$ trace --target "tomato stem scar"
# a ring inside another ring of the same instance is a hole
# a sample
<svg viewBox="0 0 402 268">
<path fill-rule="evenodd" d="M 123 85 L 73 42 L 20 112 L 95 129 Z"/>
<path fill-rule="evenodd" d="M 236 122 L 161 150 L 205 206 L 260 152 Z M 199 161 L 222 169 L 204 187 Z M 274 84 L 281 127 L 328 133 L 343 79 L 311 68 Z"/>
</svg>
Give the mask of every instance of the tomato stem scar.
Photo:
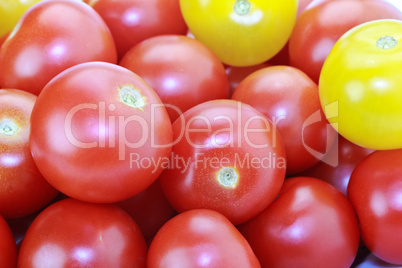
<svg viewBox="0 0 402 268">
<path fill-rule="evenodd" d="M 12 120 L 8 119 L 5 119 L 0 122 L 0 134 L 3 134 L 7 136 L 12 136 L 18 131 L 18 127 L 17 126 Z"/>
<path fill-rule="evenodd" d="M 234 6 L 234 11 L 239 15 L 245 15 L 249 13 L 251 7 L 251 3 L 247 0 L 236 0 Z"/>
<path fill-rule="evenodd" d="M 135 108 L 142 109 L 146 104 L 145 100 L 147 99 L 143 96 L 141 94 L 138 90 L 134 89 L 131 85 L 126 85 L 120 88 L 119 89 L 119 95 L 120 101 L 129 106 Z"/>
<path fill-rule="evenodd" d="M 380 37 L 377 41 L 376 46 L 381 49 L 390 49 L 394 47 L 398 44 L 398 42 L 394 37 L 390 36 L 383 36 L 385 37 Z"/>
<path fill-rule="evenodd" d="M 234 187 L 238 180 L 238 175 L 235 169 L 231 167 L 223 167 L 219 172 L 217 178 L 220 184 L 226 187 Z"/>
</svg>

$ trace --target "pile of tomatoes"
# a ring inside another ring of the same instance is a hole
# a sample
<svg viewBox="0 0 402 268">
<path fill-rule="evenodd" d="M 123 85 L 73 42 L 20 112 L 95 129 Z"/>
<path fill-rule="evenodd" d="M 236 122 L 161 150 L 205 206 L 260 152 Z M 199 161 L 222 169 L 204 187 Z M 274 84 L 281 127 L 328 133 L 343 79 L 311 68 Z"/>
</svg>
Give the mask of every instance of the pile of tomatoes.
<svg viewBox="0 0 402 268">
<path fill-rule="evenodd" d="M 0 0 L 0 267 L 326 267 L 386 267 L 402 265 L 402 46 L 402 11 L 386 0 L 50 0 L 11 1 Z"/>
</svg>

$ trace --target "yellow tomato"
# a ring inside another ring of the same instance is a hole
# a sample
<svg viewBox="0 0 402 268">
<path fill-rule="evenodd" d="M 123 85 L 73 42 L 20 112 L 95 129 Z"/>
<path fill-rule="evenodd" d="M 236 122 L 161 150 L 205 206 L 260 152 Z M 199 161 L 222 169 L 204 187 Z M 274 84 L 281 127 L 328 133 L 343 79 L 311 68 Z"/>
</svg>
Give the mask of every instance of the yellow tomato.
<svg viewBox="0 0 402 268">
<path fill-rule="evenodd" d="M 41 0 L 0 0 L 0 37 L 11 31 L 17 23 L 19 19 L 26 10 L 31 6 Z"/>
<path fill-rule="evenodd" d="M 209 47 L 225 63 L 234 66 L 248 66 L 261 63 L 269 59 L 279 52 L 286 43 L 289 38 L 295 22 L 297 10 L 298 0 L 180 0 L 181 9 L 185 20 L 194 36 Z"/>
<path fill-rule="evenodd" d="M 360 25 L 352 29 L 341 37 L 334 46 L 324 64 L 319 81 L 319 91 L 321 104 L 327 117 L 331 123 L 338 128 L 338 132 L 347 139 L 360 146 L 372 149 L 382 150 L 402 148 L 402 21 L 396 20 L 378 20 Z"/>
</svg>

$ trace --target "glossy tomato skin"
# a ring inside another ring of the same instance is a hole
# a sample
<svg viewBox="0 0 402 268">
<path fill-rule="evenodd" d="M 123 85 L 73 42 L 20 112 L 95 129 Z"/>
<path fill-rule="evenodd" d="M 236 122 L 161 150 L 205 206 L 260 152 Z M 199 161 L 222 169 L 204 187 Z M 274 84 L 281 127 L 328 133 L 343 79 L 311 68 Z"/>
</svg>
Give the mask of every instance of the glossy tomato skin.
<svg viewBox="0 0 402 268">
<path fill-rule="evenodd" d="M 161 99 L 163 103 L 168 105 L 167 110 L 172 122 L 179 117 L 181 113 L 200 103 L 216 99 L 224 99 L 229 98 L 229 89 L 228 80 L 223 66 L 219 59 L 212 51 L 199 41 L 193 39 L 185 36 L 171 35 L 164 35 L 150 38 L 133 47 L 124 57 L 121 61 L 120 65 L 134 72 L 144 79 L 156 92 Z"/>
<path fill-rule="evenodd" d="M 248 104 L 252 106 L 261 112 L 275 124 L 282 138 L 286 149 L 287 165 L 287 174 L 293 174 L 304 170 L 316 164 L 326 151 L 330 148 L 335 136 L 335 132 L 328 123 L 321 110 L 317 86 L 309 77 L 299 70 L 295 68 L 286 66 L 272 66 L 253 73 L 244 79 L 235 90 L 232 99 Z"/>
<path fill-rule="evenodd" d="M 0 3 L 0 36 L 2 36 L 8 32 L 12 30 L 26 10 L 36 3 L 41 0 L 16 0 L 10 1 L 6 0 L 2 0 Z"/>
<path fill-rule="evenodd" d="M 366 22 L 381 19 L 402 19 L 402 12 L 386 1 L 382 0 L 339 0 L 335 1 L 324 1 L 304 11 L 297 20 L 293 31 L 289 41 L 289 51 L 290 65 L 300 69 L 306 73 L 312 80 L 318 83 L 321 70 L 325 60 L 333 46 L 339 38 L 349 30 L 358 25 Z"/>
<path fill-rule="evenodd" d="M 359 231 L 358 222 L 352 206 L 345 196 L 329 184 L 318 179 L 307 177 L 294 177 L 286 180 L 278 197 L 269 207 L 256 217 L 238 228 L 250 244 L 263 267 L 350 267 L 356 255 L 359 243 Z"/>
<path fill-rule="evenodd" d="M 326 154 L 322 160 L 312 167 L 297 175 L 301 176 L 305 176 L 317 178 L 327 182 L 331 184 L 346 196 L 347 194 L 347 189 L 351 175 L 354 169 L 363 159 L 374 151 L 354 144 L 339 135 L 336 141 L 331 148 Z"/>
<path fill-rule="evenodd" d="M 151 268 L 184 267 L 240 267 L 244 268 L 253 267 L 261 267 L 255 255 L 247 242 L 237 229 L 233 226 L 229 220 L 219 213 L 215 211 L 203 209 L 196 209 L 181 213 L 166 223 L 158 232 L 150 246 L 147 258 L 147 267 Z"/>
<path fill-rule="evenodd" d="M 0 215 L 0 238 L 1 236 L 0 243 L 0 267 L 14 267 L 16 266 L 17 258 L 17 253 L 16 244 L 15 244 L 13 235 L 7 223 L 4 218 Z"/>
<path fill-rule="evenodd" d="M 165 197 L 161 186 L 159 180 L 156 180 L 153 184 L 143 191 L 135 196 L 120 202 L 116 204 L 127 212 L 136 222 L 141 230 L 147 242 L 150 242 L 161 227 L 177 213 Z"/>
<path fill-rule="evenodd" d="M 49 203 L 59 193 L 43 177 L 38 170 L 32 157 L 29 145 L 30 121 L 31 112 L 37 97 L 34 95 L 20 90 L 8 89 L 0 89 L 0 214 L 7 218 L 21 217 L 32 213 L 42 208 Z"/>
<path fill-rule="evenodd" d="M 184 18 L 189 28 L 196 38 L 212 49 L 225 64 L 236 66 L 249 66 L 265 62 L 279 52 L 287 41 L 291 33 L 296 18 L 297 6 L 297 0 L 286 0 L 282 1 L 268 0 L 238 0 L 234 1 L 218 0 L 214 1 L 192 0 L 181 0 L 180 5 Z"/>
<path fill-rule="evenodd" d="M 199 208 L 213 209 L 221 213 L 235 225 L 247 221 L 265 209 L 275 198 L 283 184 L 286 166 L 285 152 L 280 135 L 269 120 L 251 106 L 232 100 L 216 100 L 200 104 L 185 112 L 183 118 L 178 118 L 173 124 L 173 129 L 175 144 L 172 150 L 170 166 L 165 169 L 159 179 L 168 200 L 178 212 Z"/>
<path fill-rule="evenodd" d="M 400 200 L 402 193 L 402 168 L 401 164 L 402 158 L 402 149 L 397 150 L 383 151 L 376 151 L 368 156 L 356 167 L 351 176 L 348 188 L 348 196 L 352 203 L 357 213 L 360 222 L 362 239 L 371 252 L 384 261 L 395 264 L 402 265 L 402 258 L 400 252 L 402 245 L 402 232 L 400 227 L 402 223 L 402 206 Z"/>
<path fill-rule="evenodd" d="M 53 204 L 40 213 L 35 219 L 29 228 L 22 243 L 18 258 L 18 267 L 141 267 L 145 267 L 146 255 L 147 250 L 145 241 L 137 225 L 130 216 L 117 206 L 109 204 L 95 204 L 87 203 L 73 199 L 66 199 Z"/>
<path fill-rule="evenodd" d="M 400 88 L 402 77 L 399 71 L 402 67 L 402 20 L 378 20 L 360 25 L 349 31 L 338 40 L 325 62 L 320 77 L 319 87 L 320 101 L 325 113 L 331 124 L 335 126 L 340 134 L 350 141 L 360 146 L 376 150 L 385 150 L 402 148 L 402 92 Z"/>
<path fill-rule="evenodd" d="M 116 202 L 129 198 L 145 189 L 155 181 L 163 169 L 163 160 L 168 158 L 171 150 L 172 134 L 172 127 L 166 111 L 158 96 L 139 76 L 124 68 L 110 63 L 94 62 L 77 65 L 61 73 L 46 86 L 38 98 L 31 115 L 31 151 L 38 168 L 49 183 L 67 195 L 84 201 L 95 202 Z"/>
<path fill-rule="evenodd" d="M 121 59 L 130 48 L 144 40 L 154 36 L 166 34 L 178 34 L 185 35 L 188 29 L 180 10 L 179 0 L 126 0 L 122 1 L 118 0 L 96 0 L 91 6 L 99 13 L 110 29 L 116 44 L 119 57 Z"/>
<path fill-rule="evenodd" d="M 115 44 L 108 28 L 100 16 L 86 4 L 79 1 L 60 0 L 50 1 L 46 0 L 39 3 L 26 12 L 3 45 L 0 54 L 0 85 L 4 88 L 15 88 L 27 91 L 37 95 L 47 83 L 56 75 L 67 68 L 80 63 L 91 61 L 102 61 L 116 63 L 117 59 Z"/>
</svg>

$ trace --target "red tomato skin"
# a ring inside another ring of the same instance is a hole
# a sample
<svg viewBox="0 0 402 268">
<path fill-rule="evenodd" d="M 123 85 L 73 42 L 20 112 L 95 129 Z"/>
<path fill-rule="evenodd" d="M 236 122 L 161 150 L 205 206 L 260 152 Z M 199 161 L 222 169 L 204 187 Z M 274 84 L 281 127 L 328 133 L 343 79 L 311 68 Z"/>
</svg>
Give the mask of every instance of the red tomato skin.
<svg viewBox="0 0 402 268">
<path fill-rule="evenodd" d="M 0 267 L 8 267 L 13 268 L 11 267 L 16 267 L 17 259 L 17 250 L 13 235 L 7 223 L 4 218 L 0 215 Z"/>
<path fill-rule="evenodd" d="M 318 84 L 320 73 L 325 60 L 336 41 L 346 32 L 356 26 L 365 22 L 381 19 L 402 19 L 402 13 L 398 9 L 388 2 L 381 0 L 339 0 L 335 1 L 324 1 L 304 11 L 297 20 L 291 36 L 289 40 L 289 51 L 290 65 L 300 69 L 304 72 L 314 81 Z"/>
<path fill-rule="evenodd" d="M 362 239 L 371 252 L 381 259 L 389 263 L 398 265 L 402 265 L 402 257 L 400 249 L 402 248 L 402 232 L 401 228 L 402 220 L 402 206 L 400 200 L 402 193 L 402 149 L 397 150 L 381 151 L 377 151 L 371 154 L 358 164 L 351 176 L 348 188 L 348 196 L 355 209 L 360 222 Z"/>
<path fill-rule="evenodd" d="M 120 202 L 116 204 L 127 212 L 136 222 L 141 230 L 147 242 L 150 242 L 161 227 L 177 213 L 165 197 L 161 186 L 159 180 L 156 180 L 153 184 L 143 191 L 135 196 Z"/>
<path fill-rule="evenodd" d="M 97 204 L 87 203 L 73 199 L 66 199 L 53 204 L 40 213 L 29 227 L 21 246 L 18 258 L 18 267 L 45 267 L 49 265 L 53 267 L 145 267 L 147 247 L 144 239 L 137 225 L 131 217 L 116 205 L 108 204 Z"/>
<path fill-rule="evenodd" d="M 374 150 L 361 147 L 347 140 L 339 135 L 337 140 L 322 160 L 312 167 L 298 174 L 298 176 L 304 176 L 318 178 L 331 184 L 346 196 L 347 196 L 347 190 L 351 174 L 355 168 L 365 157 L 374 152 Z M 334 163 L 334 159 L 337 163 L 335 167 L 327 163 Z"/>
<path fill-rule="evenodd" d="M 30 93 L 19 90 L 11 89 L 0 89 L 0 125 L 10 119 L 17 129 L 14 135 L 5 135 L 0 129 L 0 214 L 6 218 L 13 218 L 25 216 L 34 212 L 42 208 L 49 203 L 59 193 L 43 177 L 38 170 L 32 157 L 29 145 L 30 121 L 31 112 L 37 98 L 36 96 Z"/>
<path fill-rule="evenodd" d="M 232 96 L 235 90 L 238 86 L 246 77 L 255 72 L 261 69 L 271 66 L 270 64 L 266 63 L 262 63 L 260 64 L 251 66 L 241 67 L 231 66 L 227 66 L 225 70 L 228 77 L 230 89 L 230 96 Z"/>
<path fill-rule="evenodd" d="M 301 71 L 293 67 L 285 66 L 273 66 L 259 70 L 253 73 L 244 79 L 236 89 L 231 99 L 243 102 L 252 106 L 261 112 L 275 124 L 282 138 L 286 149 L 287 165 L 287 174 L 294 174 L 302 171 L 318 163 L 320 157 L 331 145 L 335 136 L 335 132 L 329 125 L 322 112 L 319 98 L 317 85 L 306 75 Z M 321 119 L 313 124 L 308 124 L 308 120 L 317 113 Z M 306 149 L 309 147 L 319 153 L 314 155 Z"/>
<path fill-rule="evenodd" d="M 134 72 L 144 79 L 157 93 L 164 104 L 172 105 L 178 108 L 179 112 L 172 108 L 166 107 L 172 123 L 182 113 L 198 104 L 211 100 L 218 99 L 225 99 L 229 98 L 229 87 L 228 80 L 223 65 L 219 59 L 212 51 L 199 41 L 185 36 L 171 35 L 163 35 L 150 38 L 133 47 L 124 57 L 121 61 L 120 65 Z"/>
<path fill-rule="evenodd" d="M 34 107 L 31 118 L 31 151 L 36 164 L 47 181 L 66 195 L 83 201 L 99 203 L 108 203 L 122 201 L 144 190 L 155 181 L 164 168 L 160 161 L 170 156 L 172 138 L 172 127 L 166 111 L 158 96 L 139 76 L 120 66 L 102 62 L 92 62 L 77 65 L 66 70 L 53 79 L 42 91 Z M 124 88 L 140 94 L 145 106 L 141 108 L 134 108 L 125 103 L 120 95 Z M 141 159 L 145 159 L 149 162 L 142 164 Z"/>
<path fill-rule="evenodd" d="M 123 57 L 129 49 L 144 40 L 154 36 L 168 34 L 174 34 L 183 35 L 187 34 L 188 29 L 181 12 L 178 0 L 127 0 L 123 1 L 115 0 L 99 0 L 90 5 L 99 13 L 110 29 L 115 41 L 119 58 Z"/>
<path fill-rule="evenodd" d="M 159 178 L 165 195 L 174 208 L 179 212 L 200 208 L 216 210 L 221 213 L 236 225 L 251 219 L 267 207 L 276 197 L 283 183 L 286 170 L 285 152 L 280 135 L 269 120 L 251 106 L 232 100 L 215 100 L 200 104 L 185 112 L 183 118 L 178 118 L 173 124 L 173 129 L 175 144 L 172 150 L 172 166 L 164 170 Z M 228 167 L 233 168 L 238 176 L 238 180 L 234 186 L 226 186 L 218 181 L 218 176 L 222 169 Z M 266 132 L 244 134 L 247 122 L 252 122 L 248 128 Z M 186 161 L 187 167 L 185 168 L 181 161 Z M 207 127 L 205 122 L 209 122 L 209 129 L 205 131 Z M 261 148 L 253 145 L 262 145 L 267 147 Z M 201 118 L 206 121 L 200 121 L 195 118 Z M 187 133 L 181 138 L 182 133 Z M 205 148 L 197 148 L 198 145 Z M 253 161 L 258 161 L 254 165 Z"/>
<path fill-rule="evenodd" d="M 263 267 L 350 267 L 356 255 L 359 243 L 359 231 L 358 222 L 352 206 L 346 197 L 329 184 L 318 179 L 306 177 L 294 177 L 286 180 L 278 197 L 269 207 L 256 217 L 238 228 L 250 244 Z"/>
<path fill-rule="evenodd" d="M 188 267 L 240 267 L 244 268 L 253 267 L 261 267 L 250 246 L 237 229 L 233 226 L 229 220 L 219 213 L 215 211 L 203 209 L 196 209 L 181 213 L 170 220 L 161 228 L 150 245 L 147 261 L 147 268 Z"/>
<path fill-rule="evenodd" d="M 93 9 L 86 4 L 79 1 L 59 0 L 45 0 L 35 5 L 25 13 L 12 33 L 4 43 L 0 52 L 0 85 L 4 88 L 17 88 L 38 95 L 44 86 L 56 75 L 67 68 L 80 63 L 94 61 L 117 62 L 117 55 L 115 45 L 110 32 L 103 20 Z"/>
</svg>

